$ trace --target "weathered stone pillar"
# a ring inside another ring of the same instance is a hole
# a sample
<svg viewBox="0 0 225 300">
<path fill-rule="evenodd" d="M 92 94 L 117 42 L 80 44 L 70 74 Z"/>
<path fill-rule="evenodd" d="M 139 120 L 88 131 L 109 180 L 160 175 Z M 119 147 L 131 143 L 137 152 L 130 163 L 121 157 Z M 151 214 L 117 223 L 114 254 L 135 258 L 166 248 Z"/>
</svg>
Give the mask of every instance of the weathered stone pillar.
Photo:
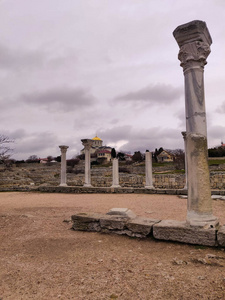
<svg viewBox="0 0 225 300">
<path fill-rule="evenodd" d="M 146 179 L 145 188 L 148 189 L 154 189 L 153 183 L 152 168 L 152 153 L 147 150 L 146 149 L 145 156 L 145 169 L 146 177 L 145 181 Z"/>
<path fill-rule="evenodd" d="M 185 184 L 184 189 L 187 189 L 188 184 L 187 177 L 187 145 L 186 136 L 186 132 L 181 132 L 182 135 L 184 140 L 184 146 L 185 162 Z"/>
<path fill-rule="evenodd" d="M 91 167 L 90 158 L 90 150 L 92 146 L 93 142 L 93 140 L 89 139 L 83 139 L 81 140 L 85 150 L 85 180 L 84 187 L 92 187 L 91 182 L 91 170 L 90 165 Z"/>
<path fill-rule="evenodd" d="M 67 149 L 70 147 L 63 145 L 59 146 L 59 147 L 61 151 L 61 179 L 60 186 L 67 186 L 66 179 L 66 155 Z"/>
<path fill-rule="evenodd" d="M 118 160 L 119 159 L 115 158 L 113 160 L 113 171 L 112 169 L 113 173 L 113 179 L 112 186 L 110 186 L 114 188 L 117 187 L 122 187 L 119 184 L 119 165 Z"/>
<path fill-rule="evenodd" d="M 178 58 L 181 62 L 183 68 L 185 81 L 185 100 L 187 144 L 187 162 L 188 184 L 188 200 L 187 223 L 193 226 L 204 226 L 215 227 L 218 222 L 216 218 L 212 214 L 212 205 L 209 172 L 207 154 L 207 138 L 206 117 L 204 93 L 204 77 L 203 79 L 204 65 L 207 63 L 206 60 L 210 52 L 210 47 L 212 40 L 205 22 L 196 20 L 177 27 L 174 31 L 173 34 L 180 48 Z"/>
</svg>

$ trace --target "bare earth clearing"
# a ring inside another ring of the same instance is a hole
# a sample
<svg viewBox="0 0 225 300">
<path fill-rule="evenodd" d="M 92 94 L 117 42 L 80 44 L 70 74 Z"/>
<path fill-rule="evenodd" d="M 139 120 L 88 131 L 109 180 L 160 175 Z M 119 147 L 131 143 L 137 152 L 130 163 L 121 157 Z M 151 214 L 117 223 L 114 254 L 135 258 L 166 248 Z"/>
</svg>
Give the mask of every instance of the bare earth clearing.
<svg viewBox="0 0 225 300">
<path fill-rule="evenodd" d="M 79 299 L 98 299 L 120 299 L 124 300 L 143 299 L 225 299 L 225 252 L 221 249 L 158 241 L 151 239 L 142 240 L 129 238 L 124 236 L 107 235 L 96 233 L 78 232 L 70 230 L 72 224 L 64 221 L 70 219 L 71 215 L 80 212 L 93 212 L 106 213 L 111 207 L 127 207 L 131 209 L 138 215 L 151 218 L 185 220 L 186 212 L 186 200 L 173 196 L 165 195 L 93 194 L 89 195 L 22 193 L 0 193 L 0 299 Z M 225 201 L 213 201 L 214 214 L 220 218 L 221 224 L 225 224 Z"/>
</svg>

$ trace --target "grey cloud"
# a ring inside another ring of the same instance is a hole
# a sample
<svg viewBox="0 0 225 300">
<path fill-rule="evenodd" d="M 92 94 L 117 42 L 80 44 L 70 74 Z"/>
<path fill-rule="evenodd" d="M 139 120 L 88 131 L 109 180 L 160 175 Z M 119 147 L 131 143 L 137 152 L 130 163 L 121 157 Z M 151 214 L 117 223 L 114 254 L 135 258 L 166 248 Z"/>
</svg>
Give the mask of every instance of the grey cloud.
<svg viewBox="0 0 225 300">
<path fill-rule="evenodd" d="M 75 88 L 65 87 L 63 88 L 58 88 L 46 90 L 41 92 L 37 91 L 32 93 L 26 94 L 21 95 L 20 100 L 28 105 L 32 106 L 43 107 L 47 109 L 48 111 L 53 112 L 57 111 L 61 112 L 69 112 L 71 109 L 87 107 L 95 103 L 96 100 L 94 96 L 89 93 L 89 91 L 81 88 Z"/>
<path fill-rule="evenodd" d="M 58 145 L 60 144 L 56 135 L 50 132 L 35 132 L 27 134 L 20 139 L 19 138 L 15 141 L 14 148 L 14 153 L 15 157 L 17 157 L 25 159 L 29 156 L 34 154 L 41 157 L 42 156 L 54 155 L 55 151 L 56 153 L 56 148 L 58 151 Z M 22 157 L 21 156 L 22 153 Z"/>
<path fill-rule="evenodd" d="M 106 144 L 111 143 L 115 143 L 121 141 L 127 141 L 127 143 L 122 146 L 120 150 L 132 152 L 136 151 L 140 151 L 144 152 L 146 149 L 153 150 L 162 146 L 164 148 L 168 148 L 172 149 L 183 148 L 183 139 L 181 135 L 179 130 L 175 129 L 154 127 L 146 129 L 134 129 L 129 125 L 123 125 L 125 126 L 116 127 L 106 130 L 98 132 L 99 137 L 103 139 L 105 145 Z"/>
<path fill-rule="evenodd" d="M 182 109 L 181 109 L 178 111 L 174 113 L 174 116 L 178 119 L 180 124 L 179 124 L 181 128 L 184 128 L 182 129 L 186 128 L 186 121 L 185 112 L 184 108 Z"/>
<path fill-rule="evenodd" d="M 41 64 L 42 66 L 45 60 L 45 54 L 37 50 L 35 51 L 24 51 L 17 49 L 12 49 L 6 46 L 2 45 L 0 45 L 0 68 L 4 70 L 23 70 L 29 68 L 37 67 L 40 68 Z"/>
<path fill-rule="evenodd" d="M 219 106 L 216 110 L 217 113 L 221 113 L 221 114 L 225 113 L 225 101 L 224 101 L 221 106 Z"/>
<path fill-rule="evenodd" d="M 19 139 L 20 139 L 26 136 L 26 131 L 23 129 L 18 129 L 16 130 L 11 132 L 10 135 L 11 138 L 16 140 Z"/>
<path fill-rule="evenodd" d="M 9 137 L 12 140 L 14 140 L 22 138 L 26 136 L 27 134 L 25 130 L 21 128 L 22 129 L 17 129 L 13 131 L 5 130 L 1 129 L 3 130 L 0 130 L 1 134 L 2 134 Z"/>
<path fill-rule="evenodd" d="M 120 126 L 114 127 L 110 129 L 104 130 L 99 130 L 98 132 L 99 138 L 100 136 L 102 140 L 103 138 L 104 143 L 108 143 L 115 142 L 128 139 L 131 135 L 132 126 L 128 125 L 123 125 L 125 126 Z"/>
<path fill-rule="evenodd" d="M 209 139 L 215 140 L 216 138 L 218 141 L 219 144 L 221 140 L 221 139 L 225 139 L 225 127 L 223 126 L 210 126 L 208 129 L 208 135 Z"/>
<path fill-rule="evenodd" d="M 71 61 L 77 61 L 76 49 L 67 48 L 61 53 L 57 53 L 56 51 L 52 52 L 48 48 L 44 49 L 27 50 L 21 49 L 11 48 L 5 45 L 0 44 L 0 70 L 7 71 L 33 71 L 33 69 L 37 69 L 39 71 L 56 69 L 62 67 L 67 68 L 71 65 Z"/>
<path fill-rule="evenodd" d="M 170 104 L 175 101 L 181 96 L 183 92 L 182 88 L 173 87 L 172 85 L 168 85 L 161 83 L 157 83 L 159 84 L 148 86 L 139 90 L 127 93 L 128 94 L 121 95 L 115 98 L 116 101 L 123 100 L 121 101 L 128 102 L 135 102 L 133 101 L 152 104 Z"/>
<path fill-rule="evenodd" d="M 137 151 L 145 152 L 145 150 L 155 151 L 153 150 L 156 148 L 162 147 L 165 149 L 171 149 L 184 148 L 183 145 L 183 140 L 181 136 L 180 132 L 174 129 L 166 128 L 168 129 L 151 128 L 151 129 L 138 131 L 132 135 L 132 137 L 128 142 L 128 143 L 122 146 L 121 149 L 123 151 L 128 151 L 132 152 Z"/>
</svg>

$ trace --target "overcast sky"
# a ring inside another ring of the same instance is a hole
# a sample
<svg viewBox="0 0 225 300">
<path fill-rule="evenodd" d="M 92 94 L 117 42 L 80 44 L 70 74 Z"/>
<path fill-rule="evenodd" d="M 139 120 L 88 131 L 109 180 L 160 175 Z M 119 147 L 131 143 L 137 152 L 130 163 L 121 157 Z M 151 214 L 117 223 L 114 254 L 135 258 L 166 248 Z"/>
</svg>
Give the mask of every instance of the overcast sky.
<svg viewBox="0 0 225 300">
<path fill-rule="evenodd" d="M 43 157 L 60 155 L 59 145 L 69 145 L 68 158 L 78 154 L 82 147 L 81 138 L 93 138 L 96 134 L 103 140 L 103 144 L 112 146 L 121 151 L 153 150 L 160 147 L 168 149 L 183 148 L 183 139 L 180 131 L 185 131 L 184 98 L 184 85 L 183 72 L 177 57 L 179 49 L 172 33 L 177 26 L 196 19 L 205 21 L 213 40 L 205 71 L 205 94 L 207 115 L 208 141 L 209 147 L 219 145 L 225 138 L 225 0 L 219 0 L 63 0 L 0 0 L 0 100 L 1 122 L 0 133 L 14 139 L 14 158 L 25 159 L 32 155 Z"/>
</svg>

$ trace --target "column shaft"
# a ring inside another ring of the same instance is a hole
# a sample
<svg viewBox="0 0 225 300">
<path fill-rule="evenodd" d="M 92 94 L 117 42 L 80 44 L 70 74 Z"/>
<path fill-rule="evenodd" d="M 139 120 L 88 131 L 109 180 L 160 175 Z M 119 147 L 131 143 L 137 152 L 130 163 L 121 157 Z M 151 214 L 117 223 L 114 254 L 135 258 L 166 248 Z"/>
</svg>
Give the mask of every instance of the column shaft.
<svg viewBox="0 0 225 300">
<path fill-rule="evenodd" d="M 112 187 L 122 187 L 119 184 L 119 166 L 118 159 L 116 158 L 114 158 L 112 162 L 113 162 L 112 167 L 113 167 L 112 170 L 113 180 L 111 188 Z"/>
<path fill-rule="evenodd" d="M 187 189 L 188 185 L 188 175 L 187 160 L 187 143 L 186 136 L 186 132 L 181 132 L 184 140 L 184 146 L 185 162 L 185 184 L 184 189 Z"/>
<path fill-rule="evenodd" d="M 187 146 L 186 152 L 188 181 L 188 196 L 187 219 L 187 223 L 193 226 L 215 226 L 218 222 L 216 218 L 212 215 L 212 205 L 210 185 L 210 177 L 208 165 L 207 150 L 207 134 L 206 117 L 204 91 L 204 80 L 203 76 L 206 59 L 210 53 L 210 47 L 212 40 L 205 22 L 199 21 L 195 21 L 179 26 L 174 30 L 173 34 L 180 48 L 178 57 L 183 68 L 185 80 L 185 99 Z"/>
<path fill-rule="evenodd" d="M 145 188 L 150 189 L 154 189 L 153 183 L 152 168 L 152 153 L 148 151 L 146 151 L 145 156 L 145 167 L 146 179 Z"/>
<path fill-rule="evenodd" d="M 85 149 L 85 181 L 84 186 L 89 187 L 91 186 L 91 178 L 90 163 L 90 151 L 89 149 Z"/>
<path fill-rule="evenodd" d="M 91 149 L 93 144 L 93 140 L 89 139 L 83 139 L 81 140 L 84 147 L 85 157 L 85 178 L 84 187 L 92 187 L 91 182 L 91 168 L 90 151 Z"/>
<path fill-rule="evenodd" d="M 60 186 L 67 186 L 66 179 L 66 170 L 67 166 L 66 161 L 66 152 L 68 148 L 68 146 L 59 146 L 59 147 L 61 150 L 61 177 Z"/>
</svg>

